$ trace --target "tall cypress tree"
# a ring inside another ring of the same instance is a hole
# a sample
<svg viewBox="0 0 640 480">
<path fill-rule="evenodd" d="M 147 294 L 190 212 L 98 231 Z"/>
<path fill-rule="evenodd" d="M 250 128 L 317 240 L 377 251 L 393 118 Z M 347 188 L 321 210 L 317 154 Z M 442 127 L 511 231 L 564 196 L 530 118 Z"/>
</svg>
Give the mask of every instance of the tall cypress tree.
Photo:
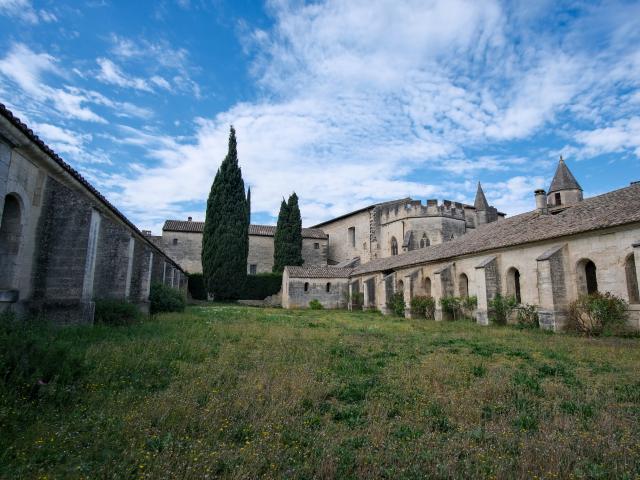
<svg viewBox="0 0 640 480">
<path fill-rule="evenodd" d="M 208 291 L 216 299 L 235 299 L 240 295 L 246 280 L 248 241 L 249 209 L 240 167 L 238 163 L 235 129 L 231 126 L 230 131 L 228 152 L 217 172 L 209 194 L 203 236 L 202 260 L 204 281 Z"/>
<path fill-rule="evenodd" d="M 289 212 L 289 246 L 289 261 L 288 265 L 299 266 L 303 264 L 302 251 L 302 224 L 301 215 L 298 203 L 298 198 L 295 192 L 289 197 L 287 205 Z"/>
<path fill-rule="evenodd" d="M 283 197 L 278 217 L 276 229 L 274 237 L 274 261 L 273 272 L 282 272 L 287 264 L 287 246 L 289 215 L 288 206 Z"/>
<path fill-rule="evenodd" d="M 289 197 L 288 202 L 282 201 L 277 224 L 274 240 L 274 272 L 282 272 L 285 266 L 297 266 L 302 265 L 303 261 L 302 256 L 302 246 L 301 217 L 299 208 L 297 195 L 294 193 Z"/>
</svg>

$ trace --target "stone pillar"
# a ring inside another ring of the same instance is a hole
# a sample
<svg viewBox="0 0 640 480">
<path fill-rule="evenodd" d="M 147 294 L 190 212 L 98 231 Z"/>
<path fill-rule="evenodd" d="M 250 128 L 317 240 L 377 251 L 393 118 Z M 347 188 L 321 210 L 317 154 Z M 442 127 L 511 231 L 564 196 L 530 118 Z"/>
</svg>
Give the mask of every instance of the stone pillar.
<svg viewBox="0 0 640 480">
<path fill-rule="evenodd" d="M 497 257 L 493 256 L 486 259 L 476 266 L 476 272 L 477 292 L 478 304 L 476 312 L 476 322 L 481 325 L 489 325 L 489 303 L 500 291 L 500 281 Z"/>
<path fill-rule="evenodd" d="M 441 270 L 434 272 L 433 276 L 432 287 L 432 296 L 435 302 L 435 306 L 434 319 L 437 321 L 443 321 L 445 316 L 440 303 L 440 299 L 444 296 L 443 291 L 443 286 L 441 276 Z"/>
<path fill-rule="evenodd" d="M 412 275 L 405 275 L 403 278 L 404 288 L 403 292 L 405 305 L 404 314 L 405 318 L 412 318 L 411 305 L 412 281 Z"/>
<path fill-rule="evenodd" d="M 632 244 L 633 250 L 635 267 L 636 271 L 636 278 L 638 282 L 638 287 L 640 290 L 640 241 L 639 241 Z"/>
<path fill-rule="evenodd" d="M 538 315 L 539 316 L 540 328 L 557 331 L 561 330 L 566 321 L 567 315 L 568 298 L 565 277 L 565 264 L 564 260 L 566 243 L 559 246 L 555 246 L 545 252 L 537 258 Z"/>
<path fill-rule="evenodd" d="M 369 307 L 369 290 L 368 279 L 363 279 L 363 304 L 362 309 L 365 310 Z"/>
<path fill-rule="evenodd" d="M 379 298 L 378 305 L 381 312 L 386 315 L 390 313 L 387 306 L 387 302 L 389 297 L 389 293 L 393 294 L 393 284 L 395 277 L 395 273 L 392 273 L 384 277 L 381 273 L 380 291 L 380 295 L 376 297 Z M 389 288 L 389 283 L 391 283 L 391 288 Z"/>
<path fill-rule="evenodd" d="M 135 241 L 132 236 L 129 241 L 128 250 L 128 259 L 126 275 L 125 280 L 125 299 L 129 299 L 131 291 L 131 283 L 133 270 L 134 254 Z"/>
<path fill-rule="evenodd" d="M 85 301 L 91 301 L 93 297 L 93 291 L 97 252 L 99 234 L 101 219 L 99 212 L 93 208 L 91 214 L 89 235 L 86 256 L 82 294 L 82 299 Z"/>
<path fill-rule="evenodd" d="M 349 281 L 348 284 L 348 310 L 351 311 L 352 311 L 353 296 L 353 286 L 352 282 Z"/>
</svg>

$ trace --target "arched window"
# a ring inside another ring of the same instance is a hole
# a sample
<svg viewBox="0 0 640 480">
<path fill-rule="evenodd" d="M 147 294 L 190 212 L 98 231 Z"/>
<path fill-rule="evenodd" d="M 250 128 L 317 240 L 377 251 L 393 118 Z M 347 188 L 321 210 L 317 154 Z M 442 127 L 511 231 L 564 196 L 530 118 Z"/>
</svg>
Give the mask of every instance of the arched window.
<svg viewBox="0 0 640 480">
<path fill-rule="evenodd" d="M 458 284 L 459 292 L 459 296 L 463 298 L 467 298 L 468 296 L 468 278 L 466 274 L 462 273 L 459 277 L 459 286 Z"/>
<path fill-rule="evenodd" d="M 309 287 L 309 283 L 307 282 L 305 282 L 304 287 L 304 291 L 307 292 L 308 292 Z"/>
<path fill-rule="evenodd" d="M 578 289 L 580 294 L 592 294 L 598 292 L 597 271 L 595 263 L 589 259 L 583 259 L 578 262 L 577 271 L 577 277 Z"/>
<path fill-rule="evenodd" d="M 14 281 L 14 274 L 21 242 L 22 225 L 21 220 L 21 210 L 20 201 L 15 195 L 9 194 L 5 198 L 0 227 L 0 288 L 7 289 L 11 289 L 15 288 Z"/>
<path fill-rule="evenodd" d="M 426 296 L 431 296 L 431 281 L 429 277 L 425 277 L 424 282 L 424 291 Z"/>
<path fill-rule="evenodd" d="M 429 246 L 430 244 L 429 238 L 428 238 L 426 234 L 427 233 L 423 234 L 422 238 L 420 241 L 420 248 L 425 248 Z"/>
<path fill-rule="evenodd" d="M 508 270 L 507 275 L 507 294 L 514 297 L 518 303 L 522 303 L 521 297 L 520 274 L 518 269 L 513 267 Z"/>
<path fill-rule="evenodd" d="M 331 284 L 329 281 L 326 285 L 326 292 L 329 293 L 331 289 Z"/>
<path fill-rule="evenodd" d="M 391 242 L 391 255 L 398 255 L 398 245 L 397 241 L 395 237 L 392 237 Z"/>
<path fill-rule="evenodd" d="M 629 303 L 634 304 L 640 303 L 640 294 L 639 290 L 636 266 L 635 261 L 634 254 L 632 253 L 626 258 L 625 265 L 626 280 L 627 286 L 628 291 Z"/>
<path fill-rule="evenodd" d="M 401 280 L 400 279 L 397 283 L 397 292 L 402 293 L 404 290 L 404 282 Z"/>
</svg>

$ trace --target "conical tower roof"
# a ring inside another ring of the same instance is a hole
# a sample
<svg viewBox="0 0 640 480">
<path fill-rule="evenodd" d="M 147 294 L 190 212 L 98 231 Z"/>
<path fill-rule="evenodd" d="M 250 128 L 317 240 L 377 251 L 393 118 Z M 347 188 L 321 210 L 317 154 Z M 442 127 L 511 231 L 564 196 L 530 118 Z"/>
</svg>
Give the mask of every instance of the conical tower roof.
<svg viewBox="0 0 640 480">
<path fill-rule="evenodd" d="M 475 209 L 479 211 L 485 211 L 489 209 L 489 206 L 482 188 L 480 182 L 478 182 L 477 191 L 475 199 L 474 204 Z"/>
<path fill-rule="evenodd" d="M 582 190 L 582 189 L 573 175 L 566 165 L 561 155 L 554 177 L 549 188 L 548 193 L 558 192 L 564 190 Z"/>
</svg>

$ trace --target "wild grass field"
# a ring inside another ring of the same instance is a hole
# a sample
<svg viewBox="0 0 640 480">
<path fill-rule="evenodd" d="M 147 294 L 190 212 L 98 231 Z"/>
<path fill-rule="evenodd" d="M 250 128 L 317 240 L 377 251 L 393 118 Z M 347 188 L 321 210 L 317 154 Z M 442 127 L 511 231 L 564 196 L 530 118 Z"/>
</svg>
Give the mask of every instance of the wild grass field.
<svg viewBox="0 0 640 480">
<path fill-rule="evenodd" d="M 6 324 L 0 330 L 0 478 L 373 478 L 637 478 L 640 474 L 640 339 L 588 338 L 503 327 L 482 327 L 466 321 L 440 322 L 384 317 L 378 314 L 337 311 L 292 311 L 213 305 L 189 308 L 186 313 L 160 315 L 134 326 L 19 330 Z"/>
</svg>

